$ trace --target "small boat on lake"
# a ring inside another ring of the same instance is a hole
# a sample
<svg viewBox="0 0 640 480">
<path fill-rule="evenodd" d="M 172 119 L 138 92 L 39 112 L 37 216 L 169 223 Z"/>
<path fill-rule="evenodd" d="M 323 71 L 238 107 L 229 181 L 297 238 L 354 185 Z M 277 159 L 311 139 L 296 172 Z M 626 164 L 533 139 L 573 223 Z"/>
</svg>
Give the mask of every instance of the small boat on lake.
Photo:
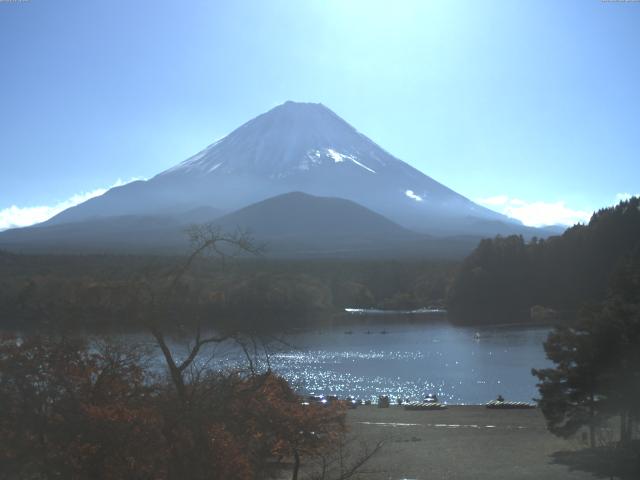
<svg viewBox="0 0 640 480">
<path fill-rule="evenodd" d="M 492 400 L 486 404 L 486 408 L 491 409 L 533 409 L 537 407 L 537 405 L 532 403 L 522 402 L 503 401 L 497 400 Z"/>
<path fill-rule="evenodd" d="M 423 403 L 438 403 L 438 399 L 437 395 L 429 393 L 429 394 L 426 395 L 423 401 Z"/>
<path fill-rule="evenodd" d="M 442 410 L 447 408 L 446 404 L 442 404 L 437 402 L 409 402 L 404 404 L 405 410 L 417 411 L 428 410 Z"/>
<path fill-rule="evenodd" d="M 445 314 L 447 313 L 446 309 L 435 307 L 424 307 L 422 308 L 405 310 L 397 309 L 389 309 L 389 310 L 373 308 L 345 308 L 344 312 L 348 314 L 361 315 L 413 315 L 436 314 Z"/>
</svg>

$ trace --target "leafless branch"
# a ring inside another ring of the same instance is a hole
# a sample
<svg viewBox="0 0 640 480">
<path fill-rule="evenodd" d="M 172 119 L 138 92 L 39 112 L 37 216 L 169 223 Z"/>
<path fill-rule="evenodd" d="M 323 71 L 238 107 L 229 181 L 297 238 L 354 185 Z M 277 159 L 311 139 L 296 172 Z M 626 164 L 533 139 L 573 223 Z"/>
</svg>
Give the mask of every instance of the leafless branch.
<svg viewBox="0 0 640 480">
<path fill-rule="evenodd" d="M 357 438 L 353 438 L 345 442 L 342 438 L 338 443 L 336 451 L 333 454 L 320 456 L 320 467 L 318 473 L 309 478 L 313 480 L 347 480 L 357 475 L 362 473 L 362 467 L 370 461 L 382 448 L 384 444 L 381 440 L 371 448 L 365 444 L 354 460 L 348 461 L 348 458 L 352 456 L 348 454 L 349 447 Z"/>
</svg>

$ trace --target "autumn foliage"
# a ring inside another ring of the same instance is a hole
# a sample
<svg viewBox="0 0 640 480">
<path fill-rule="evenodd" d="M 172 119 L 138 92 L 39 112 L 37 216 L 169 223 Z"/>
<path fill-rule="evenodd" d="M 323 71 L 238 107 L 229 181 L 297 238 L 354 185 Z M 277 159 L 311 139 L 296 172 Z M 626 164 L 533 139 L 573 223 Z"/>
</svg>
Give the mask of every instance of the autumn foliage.
<svg viewBox="0 0 640 480">
<path fill-rule="evenodd" d="M 153 377 L 145 367 L 141 357 L 134 352 L 108 345 L 86 347 L 82 342 L 58 338 L 5 336 L 0 339 L 0 479 L 28 478 L 49 479 L 243 479 L 262 478 L 270 474 L 297 467 L 301 458 L 320 454 L 331 449 L 338 437 L 344 433 L 344 411 L 340 404 L 328 407 L 304 404 L 284 379 L 270 373 L 251 374 L 209 372 L 192 379 L 187 383 L 188 401 L 180 399 L 171 381 L 162 376 Z"/>
</svg>

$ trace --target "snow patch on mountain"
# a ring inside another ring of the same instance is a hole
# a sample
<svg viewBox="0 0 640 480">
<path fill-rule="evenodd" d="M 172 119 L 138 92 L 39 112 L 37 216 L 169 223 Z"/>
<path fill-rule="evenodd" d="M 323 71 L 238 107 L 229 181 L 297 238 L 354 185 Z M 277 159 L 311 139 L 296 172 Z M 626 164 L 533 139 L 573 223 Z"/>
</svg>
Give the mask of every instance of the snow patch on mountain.
<svg viewBox="0 0 640 480">
<path fill-rule="evenodd" d="M 372 173 L 376 174 L 376 171 L 370 168 L 357 160 L 355 156 L 342 153 L 338 152 L 334 149 L 328 148 L 326 151 L 328 156 L 333 159 L 335 163 L 340 163 L 346 161 L 344 160 L 349 160 L 355 164 L 367 170 Z"/>
<path fill-rule="evenodd" d="M 214 171 L 221 166 L 224 162 L 220 162 L 212 166 L 208 171 L 209 173 Z"/>
<path fill-rule="evenodd" d="M 200 171 L 212 171 L 219 167 L 224 162 L 221 162 L 211 167 L 207 167 L 208 161 L 208 154 L 224 139 L 220 139 L 199 152 L 176 165 L 160 173 L 159 175 L 164 175 L 180 171 L 187 172 L 202 170 Z"/>
<path fill-rule="evenodd" d="M 409 189 L 408 188 L 405 192 L 405 195 L 409 198 L 414 200 L 418 202 L 422 202 L 424 199 L 420 196 L 415 193 L 414 192 L 413 190 Z"/>
<path fill-rule="evenodd" d="M 319 150 L 310 150 L 303 159 L 300 163 L 297 168 L 304 171 L 310 170 L 311 167 L 322 164 L 322 159 L 321 154 Z"/>
<path fill-rule="evenodd" d="M 340 153 L 330 148 L 327 151 L 328 156 L 332 158 L 336 163 L 344 162 L 345 158 L 351 158 L 350 156 Z"/>
<path fill-rule="evenodd" d="M 370 168 L 353 158 L 351 160 L 357 165 L 367 170 L 372 173 L 377 173 L 376 171 Z"/>
</svg>

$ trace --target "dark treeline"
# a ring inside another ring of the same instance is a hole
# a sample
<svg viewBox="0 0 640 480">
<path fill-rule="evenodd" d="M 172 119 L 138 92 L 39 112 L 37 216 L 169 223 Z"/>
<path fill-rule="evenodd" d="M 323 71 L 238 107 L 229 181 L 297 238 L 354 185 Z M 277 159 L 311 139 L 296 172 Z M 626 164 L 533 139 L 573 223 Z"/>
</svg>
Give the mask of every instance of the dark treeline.
<svg viewBox="0 0 640 480">
<path fill-rule="evenodd" d="M 465 323 L 503 323 L 573 319 L 583 303 L 599 303 L 605 298 L 610 277 L 640 245 L 640 214 L 638 197 L 595 213 L 588 225 L 576 225 L 560 236 L 526 242 L 520 235 L 483 240 L 463 263 L 426 260 L 278 260 L 261 257 L 241 258 L 227 263 L 215 258 L 199 258 L 190 271 L 189 278 L 203 293 L 197 297 L 211 313 L 255 323 L 273 323 L 284 319 L 298 324 L 351 306 L 393 309 L 407 309 L 428 306 L 446 306 L 454 321 Z M 160 278 L 181 262 L 182 257 L 133 255 L 22 255 L 0 252 L 0 320 L 3 324 L 32 325 L 46 323 L 59 326 L 62 320 L 68 326 L 130 325 L 127 304 L 141 279 Z M 63 320 L 55 314 L 64 311 Z"/>
<path fill-rule="evenodd" d="M 582 307 L 574 324 L 555 327 L 544 344 L 547 357 L 555 365 L 551 368 L 535 369 L 531 372 L 537 377 L 540 396 L 538 403 L 545 417 L 549 431 L 561 437 L 569 438 L 587 429 L 591 451 L 585 453 L 591 458 L 591 463 L 604 478 L 640 478 L 640 443 L 638 439 L 640 418 L 640 249 L 636 248 L 633 253 L 611 277 L 607 297 L 603 303 Z M 578 455 L 584 457 L 583 452 L 568 455 Z"/>
<path fill-rule="evenodd" d="M 200 293 L 196 298 L 212 317 L 240 318 L 247 322 L 265 323 L 313 321 L 319 314 L 334 313 L 347 307 L 412 308 L 443 304 L 447 289 L 457 265 L 452 262 L 438 262 L 423 260 L 278 260 L 256 257 L 222 261 L 215 258 L 198 258 L 189 272 L 190 296 L 197 289 Z M 0 322 L 6 326 L 37 326 L 45 324 L 57 327 L 131 326 L 131 298 L 139 292 L 140 282 L 163 277 L 183 261 L 182 257 L 128 255 L 18 255 L 0 251 Z"/>
<path fill-rule="evenodd" d="M 632 198 L 614 207 L 603 209 L 594 214 L 587 225 L 577 225 L 567 230 L 563 235 L 545 240 L 535 239 L 527 243 L 521 236 L 498 237 L 482 240 L 476 249 L 462 264 L 448 292 L 447 304 L 452 318 L 456 321 L 467 323 L 523 322 L 541 320 L 573 320 L 583 304 L 600 302 L 604 300 L 613 274 L 630 262 L 631 255 L 640 248 L 640 198 Z"/>
</svg>

